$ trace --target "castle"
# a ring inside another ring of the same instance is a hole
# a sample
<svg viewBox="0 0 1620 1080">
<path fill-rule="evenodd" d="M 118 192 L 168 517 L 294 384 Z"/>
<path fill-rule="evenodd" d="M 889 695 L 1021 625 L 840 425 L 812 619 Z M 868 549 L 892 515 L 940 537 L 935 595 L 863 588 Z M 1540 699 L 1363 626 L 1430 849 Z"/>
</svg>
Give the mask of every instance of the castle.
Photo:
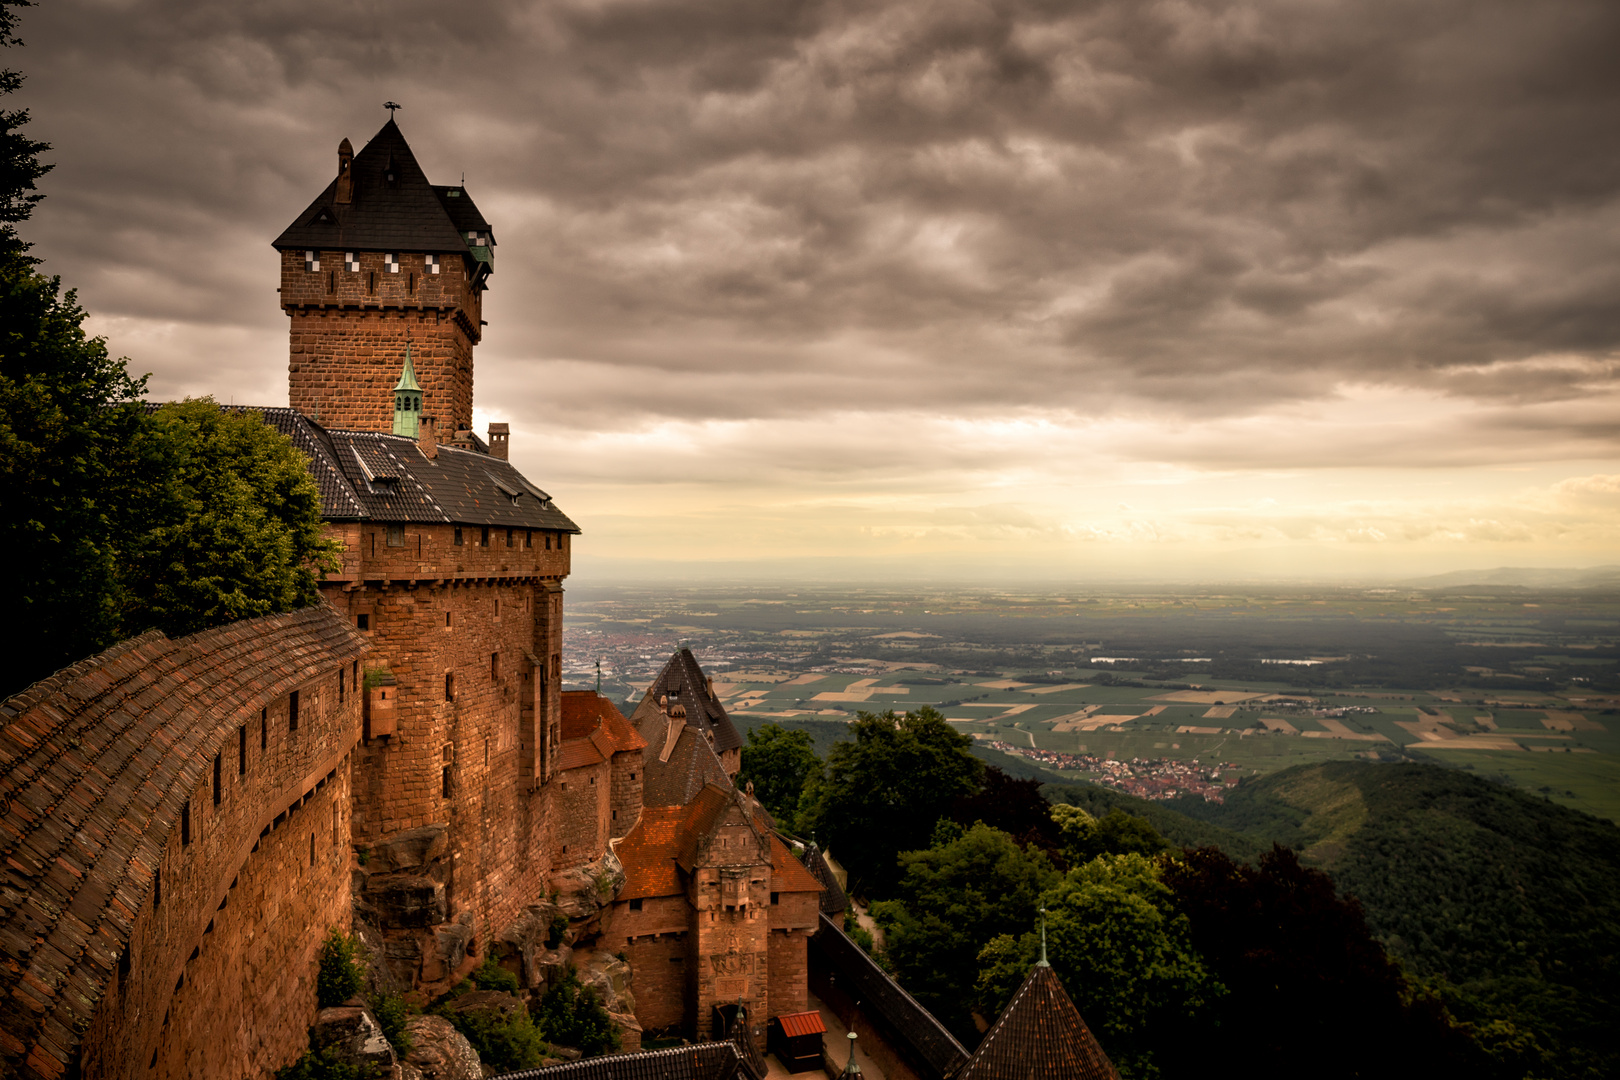
<svg viewBox="0 0 1620 1080">
<path fill-rule="evenodd" d="M 561 688 L 563 603 L 576 524 L 510 462 L 507 425 L 472 433 L 473 362 L 496 237 L 463 186 L 430 185 L 392 119 L 358 154 L 343 140 L 333 180 L 278 238 L 281 305 L 289 320 L 289 407 L 256 410 L 307 456 L 342 566 L 322 581 L 323 604 L 171 640 L 154 631 L 58 673 L 3 704 L 0 794 L 0 1076 L 262 1076 L 298 1057 L 314 1007 L 314 956 L 325 928 L 356 925 L 398 988 L 433 992 L 493 958 L 536 992 L 570 962 L 596 980 L 630 1050 L 645 1029 L 724 1039 L 757 1056 L 768 1019 L 806 1013 L 817 964 L 847 973 L 817 991 L 853 1016 L 868 1003 L 867 1031 L 898 1046 L 894 1075 L 948 1075 L 968 1055 L 827 920 L 845 901 L 820 858 L 796 859 L 757 800 L 736 785 L 742 739 L 691 652 L 677 651 L 628 719 L 606 697 Z"/>
</svg>

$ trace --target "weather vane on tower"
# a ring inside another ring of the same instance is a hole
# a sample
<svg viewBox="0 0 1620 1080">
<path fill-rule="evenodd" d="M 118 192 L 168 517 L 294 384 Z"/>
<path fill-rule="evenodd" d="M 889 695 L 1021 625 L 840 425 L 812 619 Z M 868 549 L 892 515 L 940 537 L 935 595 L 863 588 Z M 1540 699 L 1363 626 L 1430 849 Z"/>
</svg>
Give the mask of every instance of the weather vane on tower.
<svg viewBox="0 0 1620 1080">
<path fill-rule="evenodd" d="M 383 107 L 389 111 L 391 120 L 392 120 L 396 111 L 402 109 L 402 106 L 391 100 L 386 102 L 385 102 Z"/>
</svg>

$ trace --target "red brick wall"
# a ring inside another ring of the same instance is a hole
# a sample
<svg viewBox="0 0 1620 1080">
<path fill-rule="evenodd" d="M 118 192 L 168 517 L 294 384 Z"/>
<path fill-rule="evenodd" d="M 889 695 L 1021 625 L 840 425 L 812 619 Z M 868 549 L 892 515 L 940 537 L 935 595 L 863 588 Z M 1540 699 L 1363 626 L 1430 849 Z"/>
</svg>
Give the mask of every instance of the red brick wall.
<svg viewBox="0 0 1620 1080">
<path fill-rule="evenodd" d="M 307 272 L 304 251 L 282 252 L 281 302 L 289 318 L 289 404 L 329 427 L 392 431 L 392 389 L 399 377 L 406 340 L 411 342 L 414 370 L 424 393 L 424 414 L 434 417 L 442 433 L 470 426 L 473 389 L 473 348 L 481 337 L 481 291 L 470 285 L 466 258 L 441 254 L 439 275 L 426 274 L 424 253 L 397 253 L 400 271 L 388 274 L 382 252 L 358 252 L 360 271 L 346 270 L 342 251 L 321 252 L 321 271 Z"/>
<path fill-rule="evenodd" d="M 262 1075 L 301 1054 L 314 1012 L 313 959 L 326 929 L 351 923 L 347 755 L 360 731 L 360 696 L 349 690 L 350 665 L 344 665 L 346 692 L 338 703 L 336 669 L 300 689 L 298 732 L 289 731 L 287 697 L 232 717 L 232 726 L 247 728 L 247 773 L 239 775 L 238 742 L 229 739 L 221 755 L 220 803 L 214 804 L 211 768 L 190 797 L 190 843 L 183 843 L 177 822 L 160 862 L 161 900 L 155 907 L 150 890 L 133 920 L 127 976 L 114 975 L 83 1043 L 84 1075 L 143 1078 Z M 261 722 L 268 748 L 261 751 Z"/>
<path fill-rule="evenodd" d="M 774 1016 L 806 1011 L 808 1007 L 807 978 L 807 950 L 808 932 L 804 930 L 773 930 L 768 934 L 770 1015 Z"/>
<path fill-rule="evenodd" d="M 606 851 L 607 845 L 611 783 L 609 765 L 605 762 L 559 772 L 553 783 L 556 789 L 552 806 L 554 865 L 561 867 L 575 866 L 594 861 Z"/>
<path fill-rule="evenodd" d="M 560 534 L 535 532 L 531 548 L 519 529 L 509 549 L 504 528 L 492 530 L 487 548 L 477 527 L 463 526 L 463 545 L 455 545 L 452 525 L 406 525 L 404 547 L 387 548 L 385 530 L 369 525 L 334 531 L 346 541 L 345 573 L 323 585 L 336 606 L 354 620 L 364 613 L 373 649 L 365 666 L 390 671 L 397 680 L 397 729 L 392 737 L 367 738 L 354 757 L 354 842 L 369 844 L 401 831 L 439 822 L 449 825 L 453 866 L 450 919 L 472 913 L 475 952 L 546 893 L 546 877 L 561 858 L 556 826 L 555 792 L 535 787 L 532 747 L 539 731 L 560 732 L 561 577 L 567 574 L 569 552 Z M 605 765 L 597 782 L 603 819 L 607 819 L 608 779 Z M 453 700 L 445 700 L 445 675 L 453 676 Z M 445 796 L 444 777 L 448 767 L 451 791 Z"/>
<path fill-rule="evenodd" d="M 635 1018 L 645 1032 L 674 1027 L 689 1029 L 693 1019 L 687 1010 L 690 942 L 687 932 L 638 938 L 625 948 L 633 971 L 632 989 L 636 1004 Z"/>
<path fill-rule="evenodd" d="M 608 824 L 609 834 L 614 838 L 627 836 L 639 818 L 643 802 L 643 755 L 641 751 L 628 751 L 613 755 L 611 766 L 612 784 Z"/>
</svg>

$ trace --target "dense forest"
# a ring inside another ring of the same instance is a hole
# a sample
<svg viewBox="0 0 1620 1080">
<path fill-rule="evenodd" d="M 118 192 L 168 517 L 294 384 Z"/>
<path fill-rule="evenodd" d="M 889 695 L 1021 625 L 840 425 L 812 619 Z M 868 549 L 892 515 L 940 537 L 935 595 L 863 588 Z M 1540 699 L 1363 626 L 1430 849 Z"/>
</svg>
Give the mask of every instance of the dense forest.
<svg viewBox="0 0 1620 1080">
<path fill-rule="evenodd" d="M 1338 763 L 1293 768 L 1244 785 L 1224 804 L 1159 805 L 1089 784 L 1047 784 L 1016 760 L 972 747 L 929 708 L 906 716 L 862 714 L 839 743 L 771 724 L 750 731 L 742 771 L 783 826 L 832 849 L 851 871 L 851 888 L 877 921 L 878 935 L 849 927 L 905 987 L 971 1047 L 1040 953 L 1037 932 L 1044 908 L 1051 963 L 1126 1079 L 1207 1076 L 1410 1076 L 1457 1073 L 1514 1080 L 1613 1076 L 1620 1068 L 1615 986 L 1620 948 L 1620 828 L 1458 771 L 1433 766 Z"/>
</svg>

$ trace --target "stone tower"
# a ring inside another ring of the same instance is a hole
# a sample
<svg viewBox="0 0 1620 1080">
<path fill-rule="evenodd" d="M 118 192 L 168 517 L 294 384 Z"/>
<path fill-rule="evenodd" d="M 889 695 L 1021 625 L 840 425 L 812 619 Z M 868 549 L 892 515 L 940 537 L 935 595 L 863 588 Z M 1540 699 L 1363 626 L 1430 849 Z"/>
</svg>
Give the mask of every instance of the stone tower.
<svg viewBox="0 0 1620 1080">
<path fill-rule="evenodd" d="M 330 428 L 393 432 L 393 392 L 401 354 L 409 343 L 422 398 L 420 413 L 446 435 L 472 426 L 473 350 L 481 336 L 481 298 L 493 270 L 491 229 L 462 186 L 430 185 L 396 124 L 391 119 L 357 155 L 346 138 L 339 146 L 337 174 L 315 201 L 273 242 L 281 257 L 281 305 L 290 319 L 289 404 Z"/>
</svg>

